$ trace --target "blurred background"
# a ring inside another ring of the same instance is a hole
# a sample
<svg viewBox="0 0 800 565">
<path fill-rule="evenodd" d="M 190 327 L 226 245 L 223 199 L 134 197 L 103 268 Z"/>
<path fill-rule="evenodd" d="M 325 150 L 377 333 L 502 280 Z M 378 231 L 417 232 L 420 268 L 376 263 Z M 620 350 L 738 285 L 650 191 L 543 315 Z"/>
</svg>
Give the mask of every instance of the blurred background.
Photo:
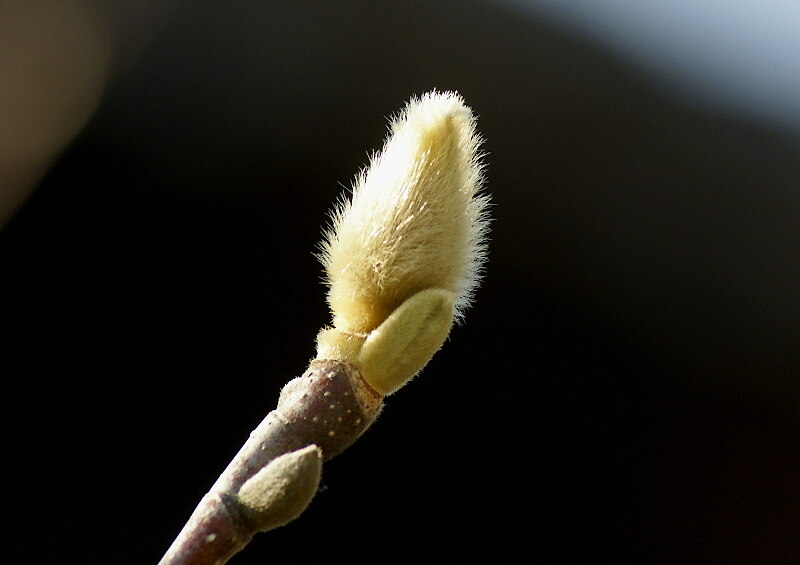
<svg viewBox="0 0 800 565">
<path fill-rule="evenodd" d="M 494 218 L 489 266 L 474 306 L 421 376 L 391 397 L 377 423 L 352 449 L 325 465 L 321 491 L 299 521 L 257 538 L 233 563 L 417 561 L 575 563 L 797 563 L 800 559 L 800 186 L 800 7 L 789 0 L 678 2 L 502 0 L 230 2 L 167 0 L 5 0 L 0 5 L 0 250 L 6 333 L 2 372 L 6 376 L 7 483 L 12 491 L 18 562 L 155 563 L 248 434 L 275 405 L 282 384 L 305 370 L 318 329 L 328 322 L 320 266 L 313 255 L 330 207 L 385 137 L 387 120 L 411 96 L 434 88 L 458 90 L 477 113 L 486 148 Z"/>
</svg>

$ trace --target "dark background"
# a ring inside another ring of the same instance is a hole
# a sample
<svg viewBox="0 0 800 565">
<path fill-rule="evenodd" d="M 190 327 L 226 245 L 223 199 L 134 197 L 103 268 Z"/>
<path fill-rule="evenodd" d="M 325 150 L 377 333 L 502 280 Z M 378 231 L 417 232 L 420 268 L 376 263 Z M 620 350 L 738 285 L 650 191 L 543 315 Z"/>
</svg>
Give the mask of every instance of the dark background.
<svg viewBox="0 0 800 565">
<path fill-rule="evenodd" d="M 599 45 L 500 4 L 478 1 L 142 3 L 139 11 L 97 2 L 115 43 L 104 94 L 86 127 L 75 137 L 0 235 L 4 296 L 7 468 L 15 535 L 25 553 L 13 562 L 157 563 L 198 501 L 259 421 L 275 406 L 282 384 L 302 372 L 314 352 L 314 335 L 328 320 L 319 264 L 313 256 L 328 209 L 385 136 L 387 120 L 410 96 L 434 89 L 457 89 L 480 117 L 494 217 L 487 275 L 465 320 L 419 378 L 388 399 L 382 417 L 354 447 L 324 466 L 321 492 L 298 521 L 257 538 L 233 563 L 383 562 L 688 563 L 797 563 L 800 559 L 800 294 L 800 143 L 791 130 L 676 98 Z"/>
</svg>

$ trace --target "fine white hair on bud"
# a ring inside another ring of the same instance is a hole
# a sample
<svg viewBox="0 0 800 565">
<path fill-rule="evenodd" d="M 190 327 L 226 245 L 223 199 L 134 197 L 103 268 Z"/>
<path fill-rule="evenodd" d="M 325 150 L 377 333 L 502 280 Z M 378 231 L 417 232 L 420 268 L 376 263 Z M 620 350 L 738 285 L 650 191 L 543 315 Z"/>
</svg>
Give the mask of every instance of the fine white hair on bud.
<svg viewBox="0 0 800 565">
<path fill-rule="evenodd" d="M 395 390 L 422 368 L 446 339 L 454 319 L 460 322 L 477 286 L 486 256 L 486 236 L 488 229 L 488 197 L 482 194 L 483 168 L 474 116 L 458 93 L 433 91 L 412 100 L 391 122 L 390 134 L 382 151 L 374 155 L 369 166 L 357 176 L 350 201 L 345 201 L 332 213 L 332 227 L 326 234 L 321 253 L 329 287 L 328 300 L 333 316 L 333 327 L 320 332 L 317 358 L 341 358 L 360 366 L 367 381 L 383 394 Z M 402 374 L 382 378 L 375 373 L 388 371 L 402 359 Z"/>
</svg>

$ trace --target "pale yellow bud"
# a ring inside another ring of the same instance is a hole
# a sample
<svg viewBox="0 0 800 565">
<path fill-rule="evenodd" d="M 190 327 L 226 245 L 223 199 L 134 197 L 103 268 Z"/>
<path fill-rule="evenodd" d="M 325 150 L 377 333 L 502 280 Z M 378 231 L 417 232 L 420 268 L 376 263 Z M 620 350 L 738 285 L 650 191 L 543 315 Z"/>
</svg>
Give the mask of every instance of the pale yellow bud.
<svg viewBox="0 0 800 565">
<path fill-rule="evenodd" d="M 458 94 L 433 92 L 411 101 L 391 125 L 391 133 L 382 152 L 374 156 L 369 167 L 356 179 L 351 202 L 344 202 L 333 215 L 333 226 L 323 244 L 322 256 L 330 287 L 328 299 L 333 316 L 333 327 L 319 333 L 317 358 L 343 359 L 360 366 L 367 382 L 384 395 L 396 389 L 417 373 L 443 343 L 455 318 L 460 320 L 476 286 L 485 254 L 488 198 L 479 194 L 483 179 L 474 116 Z"/>
</svg>

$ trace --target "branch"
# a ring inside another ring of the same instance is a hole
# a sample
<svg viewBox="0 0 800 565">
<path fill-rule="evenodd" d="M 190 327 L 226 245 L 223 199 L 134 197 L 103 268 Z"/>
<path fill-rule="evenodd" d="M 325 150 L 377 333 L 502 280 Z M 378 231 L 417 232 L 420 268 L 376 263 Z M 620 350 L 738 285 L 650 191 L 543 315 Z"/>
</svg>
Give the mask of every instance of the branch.
<svg viewBox="0 0 800 565">
<path fill-rule="evenodd" d="M 257 532 L 270 530 L 293 520 L 307 507 L 318 488 L 322 462 L 342 452 L 362 435 L 380 413 L 383 397 L 368 385 L 355 365 L 335 360 L 314 360 L 303 375 L 289 382 L 283 389 L 277 406 L 250 435 L 247 441 L 200 503 L 161 561 L 159 565 L 221 565 L 245 547 Z"/>
</svg>

